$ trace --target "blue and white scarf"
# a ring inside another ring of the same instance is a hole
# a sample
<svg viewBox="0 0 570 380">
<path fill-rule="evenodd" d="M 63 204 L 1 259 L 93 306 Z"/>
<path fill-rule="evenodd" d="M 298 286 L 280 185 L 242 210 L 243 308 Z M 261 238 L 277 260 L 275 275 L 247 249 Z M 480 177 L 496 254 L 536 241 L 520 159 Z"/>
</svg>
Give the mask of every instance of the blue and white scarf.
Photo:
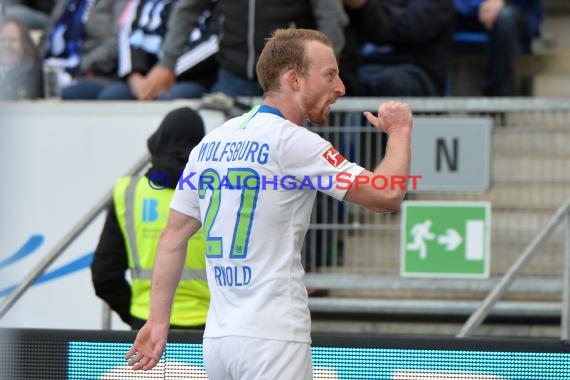
<svg viewBox="0 0 570 380">
<path fill-rule="evenodd" d="M 95 0 L 67 0 L 64 11 L 55 24 L 46 41 L 45 58 L 46 65 L 60 67 L 72 75 L 76 73 L 80 66 L 83 45 L 84 31 L 89 15 Z"/>
<path fill-rule="evenodd" d="M 140 49 L 160 59 L 163 39 L 167 32 L 167 20 L 172 9 L 178 0 L 131 0 L 119 33 L 119 76 L 124 76 L 131 72 L 131 59 L 129 47 Z M 210 5 L 199 17 L 198 24 L 191 33 L 187 41 L 187 51 L 177 61 L 175 71 L 177 75 L 189 69 L 218 52 L 218 36 L 211 31 L 210 25 L 213 20 L 212 15 L 219 0 L 210 0 Z M 137 7 L 142 7 L 137 15 Z"/>
<path fill-rule="evenodd" d="M 167 29 L 167 21 L 170 10 L 177 0 L 146 0 L 142 5 L 142 9 L 132 31 L 129 41 L 133 47 L 142 49 L 149 53 L 157 55 L 159 54 L 162 41 Z"/>
</svg>

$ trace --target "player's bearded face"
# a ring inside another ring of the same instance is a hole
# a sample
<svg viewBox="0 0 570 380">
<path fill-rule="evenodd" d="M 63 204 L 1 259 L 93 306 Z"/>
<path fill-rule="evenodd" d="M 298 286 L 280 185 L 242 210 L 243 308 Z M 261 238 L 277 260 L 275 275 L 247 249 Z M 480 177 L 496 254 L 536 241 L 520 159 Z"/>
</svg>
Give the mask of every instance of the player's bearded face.
<svg viewBox="0 0 570 380">
<path fill-rule="evenodd" d="M 330 105 L 345 93 L 345 87 L 338 75 L 338 69 L 336 59 L 332 48 L 323 44 L 313 41 L 306 44 L 306 53 L 308 57 L 309 66 L 303 78 L 304 86 L 303 85 L 302 105 L 307 118 L 312 122 L 319 125 L 326 124 L 330 111 Z"/>
<path fill-rule="evenodd" d="M 323 125 L 328 121 L 328 117 L 330 110 L 328 102 L 328 97 L 320 97 L 310 91 L 303 97 L 303 107 L 307 114 L 307 118 L 312 122 L 318 125 Z"/>
<path fill-rule="evenodd" d="M 344 88 L 342 82 L 335 80 L 328 80 L 320 73 L 310 73 L 306 78 L 307 86 L 305 87 L 305 91 L 302 97 L 302 106 L 306 113 L 308 119 L 315 124 L 320 125 L 327 123 L 332 104 L 336 101 L 338 96 L 341 96 L 344 92 Z M 338 83 L 339 82 L 343 88 L 342 92 L 337 91 Z"/>
</svg>

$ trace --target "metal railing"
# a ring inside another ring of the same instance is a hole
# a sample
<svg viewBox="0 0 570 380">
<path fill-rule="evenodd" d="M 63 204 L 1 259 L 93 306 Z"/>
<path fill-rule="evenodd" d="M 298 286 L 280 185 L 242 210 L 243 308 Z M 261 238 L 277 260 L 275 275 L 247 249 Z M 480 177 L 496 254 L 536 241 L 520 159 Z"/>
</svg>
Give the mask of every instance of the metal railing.
<svg viewBox="0 0 570 380">
<path fill-rule="evenodd" d="M 561 317 L 561 340 L 568 340 L 570 337 L 570 197 L 564 204 L 560 207 L 541 232 L 540 232 L 512 266 L 503 276 L 500 281 L 492 290 L 477 309 L 470 317 L 457 335 L 457 337 L 465 337 L 471 335 L 475 330 L 483 321 L 500 298 L 506 293 L 516 276 L 520 274 L 534 256 L 538 254 L 541 248 L 547 240 L 560 225 L 565 226 L 563 279 Z"/>
<path fill-rule="evenodd" d="M 570 196 L 570 99 L 404 99 L 411 104 L 415 115 L 428 116 L 456 115 L 467 116 L 487 116 L 494 119 L 492 187 L 488 192 L 410 193 L 407 199 L 432 200 L 486 200 L 493 203 L 493 252 L 499 252 L 492 261 L 491 278 L 487 280 L 417 279 L 402 279 L 399 275 L 398 256 L 400 240 L 399 214 L 374 214 L 353 205 L 339 203 L 327 197 L 318 197 L 303 253 L 308 273 L 306 279 L 307 286 L 334 290 L 332 297 L 311 300 L 311 307 L 317 310 L 350 310 L 356 307 L 364 312 L 391 311 L 418 313 L 427 312 L 444 314 L 450 311 L 461 314 L 474 312 L 478 301 L 490 291 L 488 299 L 459 335 L 468 335 L 495 305 L 494 311 L 532 315 L 559 315 L 562 303 L 562 337 L 568 340 L 568 313 L 570 281 L 570 222 L 566 221 L 565 230 L 555 228 L 563 219 L 549 219 L 552 212 Z M 329 126 L 316 128 L 317 132 L 337 146 L 345 156 L 369 168 L 375 167 L 382 141 L 382 135 L 363 123 L 358 115 L 365 110 L 374 111 L 384 99 L 348 98 L 337 101 Z M 98 214 L 106 208 L 111 196 L 110 191 L 96 205 L 46 256 L 0 306 L 0 318 Z M 538 308 L 532 304 L 533 299 L 504 304 L 495 302 L 506 293 L 506 288 L 522 294 L 537 293 L 547 296 Z M 128 174 L 139 172 L 149 160 L 144 156 Z M 472 297 L 464 303 L 457 300 L 467 292 Z M 257 103 L 261 99 L 240 99 L 241 103 Z M 102 325 L 108 327 L 109 317 L 107 312 Z M 568 214 L 567 206 L 563 206 L 558 212 Z M 231 103 L 220 107 L 235 107 Z"/>
<path fill-rule="evenodd" d="M 476 310 L 479 302 L 501 282 L 511 267 L 548 222 L 552 213 L 570 197 L 570 99 L 474 98 L 452 99 L 401 99 L 410 103 L 416 116 L 427 117 L 490 117 L 493 121 L 491 187 L 486 191 L 424 192 L 408 193 L 408 200 L 487 201 L 492 203 L 491 276 L 488 280 L 401 278 L 400 273 L 400 213 L 377 215 L 355 206 L 340 203 L 325 197 L 318 196 L 304 252 L 308 271 L 306 282 L 308 287 L 330 289 L 330 297 L 310 300 L 312 310 L 325 312 L 358 310 L 363 313 L 395 313 L 433 314 L 437 312 L 468 316 Z M 569 264 L 563 263 L 565 240 L 561 229 L 556 229 L 548 241 L 543 242 L 524 269 L 520 270 L 512 281 L 511 292 L 492 310 L 496 315 L 558 317 L 561 313 L 560 305 L 568 305 L 563 282 Z M 383 99 L 343 99 L 336 104 L 328 125 L 313 130 L 330 141 L 347 157 L 370 169 L 374 167 L 382 153 L 382 136 L 361 118 L 362 111 L 375 111 Z"/>
<path fill-rule="evenodd" d="M 96 219 L 99 214 L 107 209 L 111 202 L 113 189 L 110 189 L 80 221 L 55 245 L 40 262 L 22 281 L 7 297 L 0 305 L 0 319 L 6 314 L 14 304 L 27 290 L 49 267 L 82 232 Z M 150 157 L 147 153 L 135 163 L 131 169 L 127 171 L 126 175 L 132 175 L 138 173 L 148 164 Z"/>
<path fill-rule="evenodd" d="M 0 320 L 35 282 L 50 266 L 95 220 L 98 216 L 108 208 L 112 199 L 113 190 L 111 187 L 105 194 L 93 207 L 46 255 L 14 289 L 0 304 Z M 219 111 L 224 113 L 226 118 L 234 116 L 240 113 L 244 106 L 236 99 L 229 98 L 220 94 L 214 94 L 195 101 L 189 101 L 196 110 L 205 111 Z M 125 175 L 134 175 L 140 172 L 150 161 L 150 155 L 146 153 L 127 171 Z M 102 329 L 108 329 L 111 327 L 111 311 L 107 304 L 104 303 L 102 313 Z M 108 105 L 105 107 L 113 108 Z M 187 101 L 185 105 L 189 105 Z"/>
<path fill-rule="evenodd" d="M 485 116 L 493 119 L 491 188 L 484 192 L 425 192 L 408 194 L 408 200 L 441 200 L 488 201 L 492 203 L 492 251 L 502 253 L 493 257 L 491 272 L 492 276 L 501 276 L 548 219 L 552 212 L 570 196 L 570 126 L 570 101 L 566 99 L 408 99 L 416 115 L 428 117 L 457 116 Z M 307 241 L 306 260 L 310 272 L 376 274 L 399 277 L 398 255 L 400 240 L 399 213 L 379 215 L 323 197 L 317 201 Z M 359 117 L 362 111 L 377 109 L 380 99 L 342 99 L 336 106 L 329 126 L 315 128 L 314 131 L 331 141 L 347 158 L 357 161 L 364 167 L 373 168 L 382 154 L 382 136 Z M 544 258 L 531 264 L 528 272 L 548 281 L 553 278 L 559 278 L 561 265 L 557 256 L 562 239 L 556 238 L 545 249 Z"/>
</svg>

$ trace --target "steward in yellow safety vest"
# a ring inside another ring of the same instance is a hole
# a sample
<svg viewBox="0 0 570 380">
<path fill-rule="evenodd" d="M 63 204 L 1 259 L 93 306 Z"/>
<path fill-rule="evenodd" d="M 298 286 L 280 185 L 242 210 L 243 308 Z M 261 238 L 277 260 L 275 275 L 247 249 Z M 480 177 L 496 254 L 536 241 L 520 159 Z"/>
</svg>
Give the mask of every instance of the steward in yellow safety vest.
<svg viewBox="0 0 570 380">
<path fill-rule="evenodd" d="M 91 266 L 92 279 L 96 294 L 102 299 L 133 329 L 140 329 L 149 317 L 152 271 L 160 235 L 167 223 L 172 199 L 179 175 L 183 170 L 191 150 L 204 137 L 204 126 L 200 115 L 186 106 L 170 112 L 162 122 L 158 129 L 146 142 L 151 156 L 151 166 L 144 176 L 129 176 L 118 179 L 114 187 L 112 204 L 109 208 L 106 221 Z M 210 299 L 205 270 L 205 244 L 203 235 L 200 230 L 188 243 L 186 263 L 179 285 L 175 294 L 171 316 L 171 328 L 204 328 Z M 130 283 L 126 280 L 125 273 L 130 272 Z"/>
<path fill-rule="evenodd" d="M 122 233 L 125 239 L 131 276 L 131 286 L 132 290 L 130 312 L 131 316 L 147 321 L 150 309 L 150 296 L 152 271 L 160 234 L 167 224 L 170 202 L 175 190 L 168 188 L 162 189 L 149 185 L 150 178 L 142 177 L 124 177 L 118 180 L 115 186 L 113 196 L 116 213 Z M 171 326 L 199 326 L 205 324 L 209 303 L 209 292 L 206 280 L 205 265 L 205 244 L 203 235 L 200 231 L 188 241 L 188 245 L 185 268 L 174 297 L 171 319 Z"/>
</svg>

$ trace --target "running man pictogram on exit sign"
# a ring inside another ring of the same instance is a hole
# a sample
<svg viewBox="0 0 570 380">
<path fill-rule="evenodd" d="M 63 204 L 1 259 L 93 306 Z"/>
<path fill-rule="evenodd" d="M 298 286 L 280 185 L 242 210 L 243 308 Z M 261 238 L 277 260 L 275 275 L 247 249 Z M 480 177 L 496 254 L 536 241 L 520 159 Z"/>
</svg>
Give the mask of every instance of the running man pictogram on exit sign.
<svg viewBox="0 0 570 380">
<path fill-rule="evenodd" d="M 405 201 L 402 207 L 401 232 L 401 274 L 405 277 L 450 277 L 485 278 L 489 277 L 490 249 L 490 202 L 473 202 Z"/>
</svg>

